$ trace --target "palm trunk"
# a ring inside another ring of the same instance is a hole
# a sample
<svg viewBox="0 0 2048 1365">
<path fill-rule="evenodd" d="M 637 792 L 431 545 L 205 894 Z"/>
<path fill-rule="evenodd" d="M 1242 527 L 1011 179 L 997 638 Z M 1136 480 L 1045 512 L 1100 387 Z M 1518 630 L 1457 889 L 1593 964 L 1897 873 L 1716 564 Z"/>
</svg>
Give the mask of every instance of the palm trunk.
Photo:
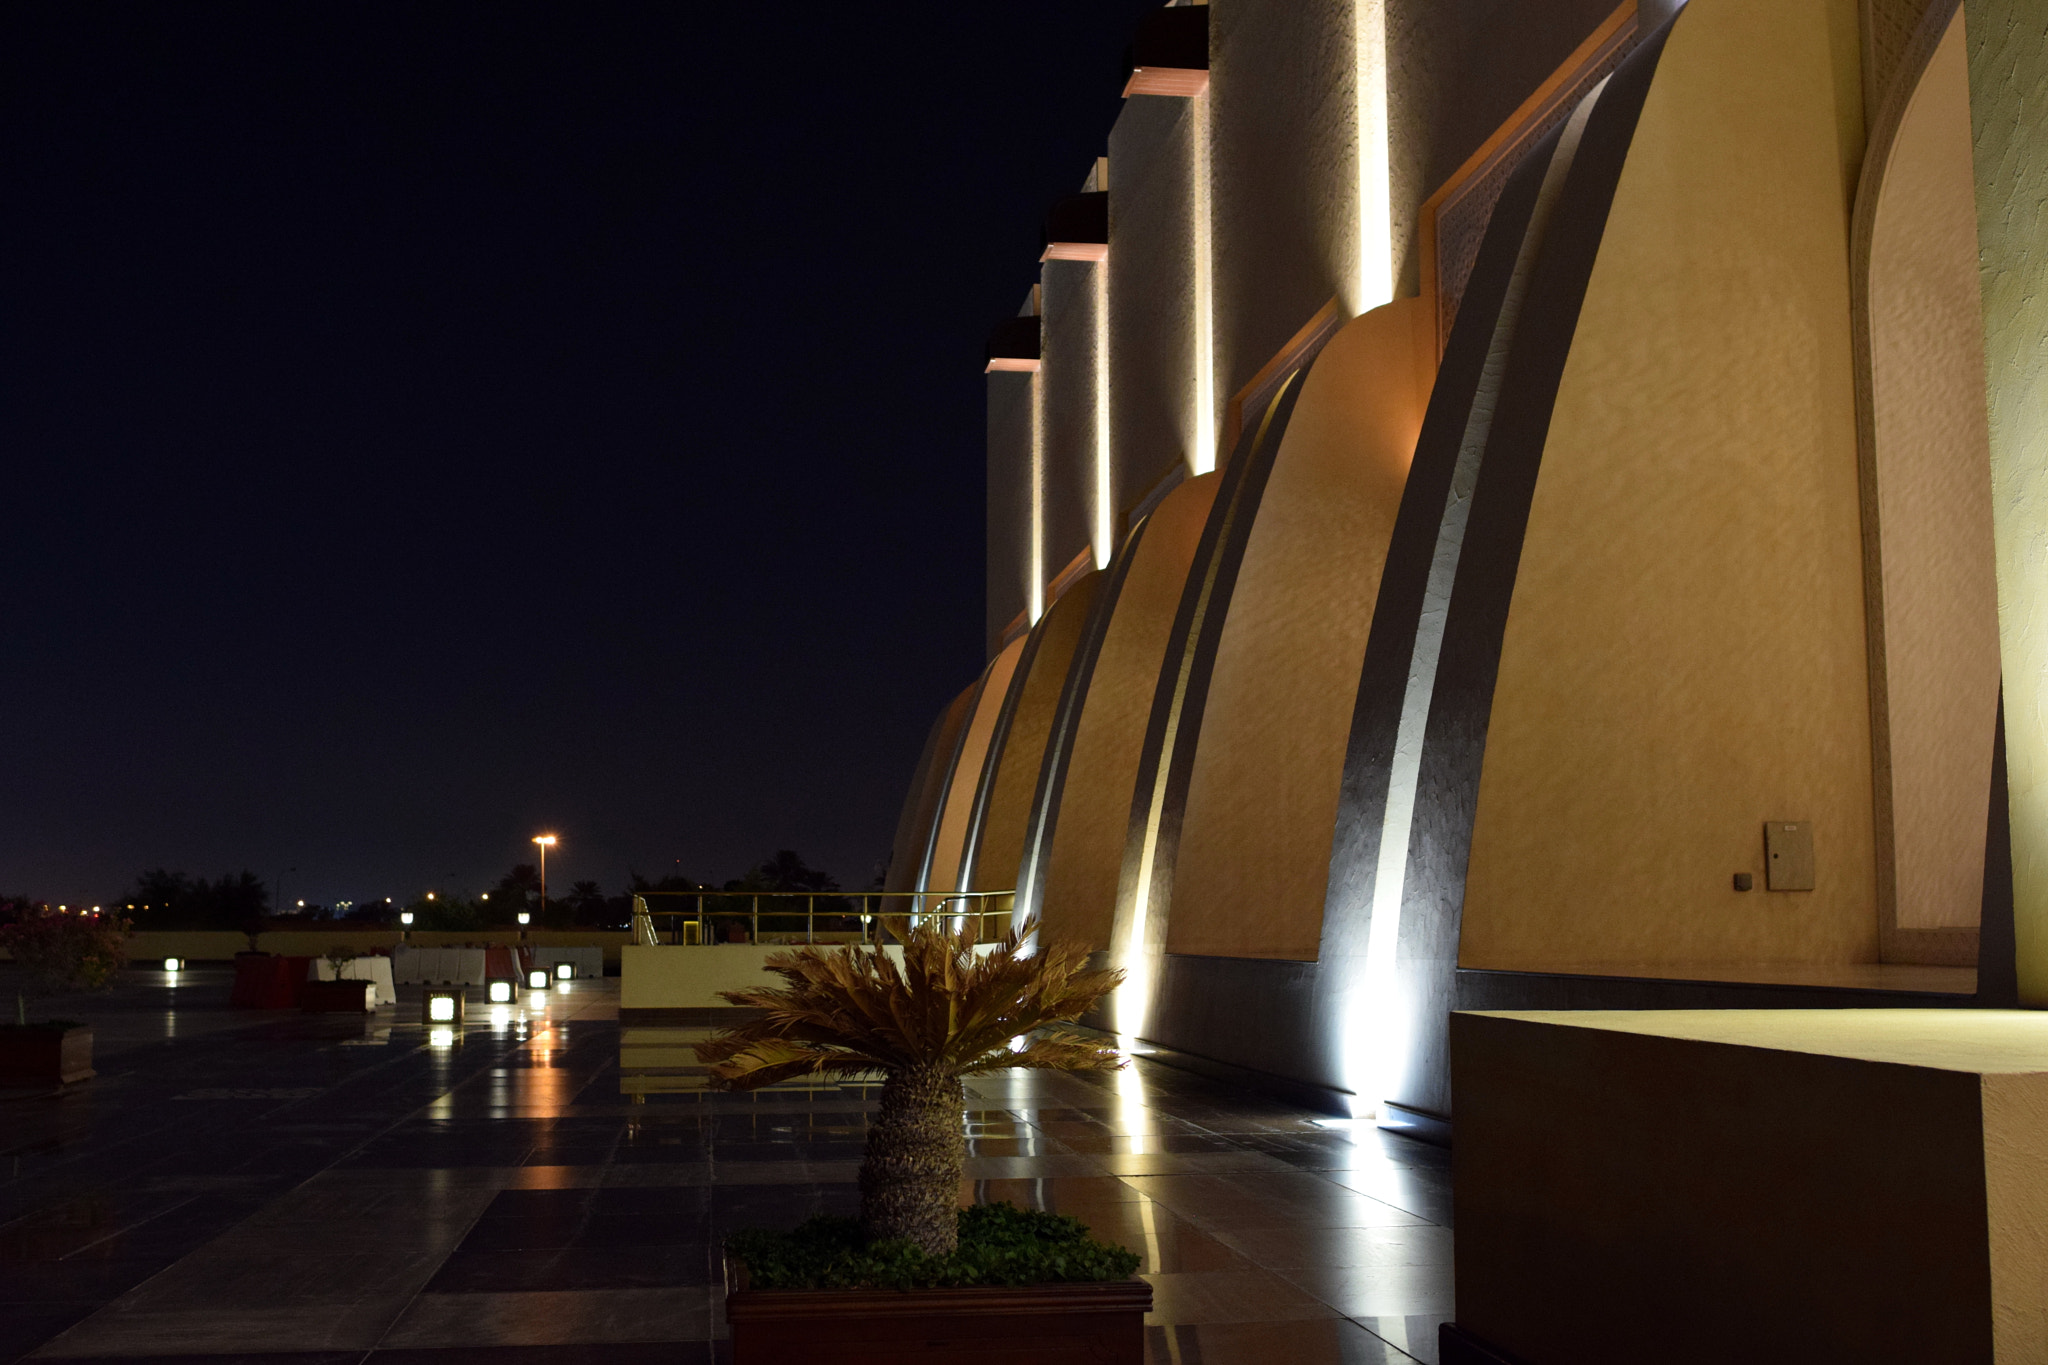
<svg viewBox="0 0 2048 1365">
<path fill-rule="evenodd" d="M 889 1074 L 883 1086 L 880 1111 L 868 1133 L 860 1180 L 863 1225 L 871 1240 L 905 1239 L 934 1256 L 957 1249 L 957 1202 L 964 1157 L 962 1088 L 958 1079 L 931 1068 Z"/>
</svg>

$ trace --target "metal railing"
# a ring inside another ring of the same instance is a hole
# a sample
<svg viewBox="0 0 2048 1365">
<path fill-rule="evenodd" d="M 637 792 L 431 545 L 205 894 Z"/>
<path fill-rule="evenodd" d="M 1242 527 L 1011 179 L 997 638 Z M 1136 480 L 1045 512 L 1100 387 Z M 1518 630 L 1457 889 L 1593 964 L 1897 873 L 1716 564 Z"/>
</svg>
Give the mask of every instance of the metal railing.
<svg viewBox="0 0 2048 1365">
<path fill-rule="evenodd" d="M 713 944 L 719 942 L 763 943 L 763 919 L 773 942 L 793 943 L 800 916 L 802 943 L 819 943 L 820 921 L 827 923 L 825 942 L 873 943 L 879 919 L 902 916 L 914 922 L 931 914 L 958 921 L 963 928 L 969 919 L 990 938 L 1007 931 L 1014 914 L 1014 890 L 958 892 L 840 892 L 710 891 L 638 892 L 633 895 L 633 941 L 644 946 Z M 656 910 L 648 903 L 651 898 L 682 899 L 693 902 L 688 909 Z M 803 901 L 801 910 L 789 903 Z"/>
</svg>

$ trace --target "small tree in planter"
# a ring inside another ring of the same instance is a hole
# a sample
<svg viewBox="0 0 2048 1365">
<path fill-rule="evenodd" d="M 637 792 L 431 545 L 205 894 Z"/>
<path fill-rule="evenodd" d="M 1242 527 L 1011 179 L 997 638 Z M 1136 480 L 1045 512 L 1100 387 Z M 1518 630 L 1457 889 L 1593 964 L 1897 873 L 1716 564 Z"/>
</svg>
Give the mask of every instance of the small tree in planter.
<svg viewBox="0 0 2048 1365">
<path fill-rule="evenodd" d="M 16 1022 L 0 1039 L 0 1074 L 20 1079 L 68 1081 L 90 1077 L 91 1032 L 88 1027 L 67 1021 L 49 1021 L 31 1025 L 27 1016 L 27 995 L 107 989 L 125 962 L 128 922 L 118 915 L 53 912 L 44 904 L 24 908 L 13 922 L 0 927 L 0 947 L 5 947 L 24 971 L 25 981 L 17 996 Z"/>
<path fill-rule="evenodd" d="M 1049 1359 L 1137 1360 L 1151 1287 L 1130 1278 L 1140 1262 L 1136 1254 L 1092 1240 L 1074 1220 L 1007 1207 L 957 1208 L 964 1160 L 962 1079 L 1011 1068 L 1111 1072 L 1125 1064 L 1113 1047 L 1046 1027 L 1075 1020 L 1121 980 L 1121 973 L 1086 969 L 1087 950 L 1070 944 L 1035 949 L 1019 932 L 980 952 L 970 934 L 948 932 L 934 916 L 903 932 L 901 967 L 882 948 L 802 949 L 770 957 L 765 968 L 785 979 L 783 988 L 721 993 L 725 1000 L 763 1013 L 696 1046 L 718 1089 L 746 1090 L 804 1076 L 882 1076 L 881 1108 L 870 1128 L 860 1176 L 861 1219 L 816 1218 L 793 1233 L 739 1232 L 727 1245 L 746 1269 L 727 1301 L 735 1365 L 780 1361 L 883 1361 L 940 1337 L 956 1344 L 959 1360 L 1028 1339 Z M 954 1355 L 921 1355 L 936 1365 Z"/>
</svg>

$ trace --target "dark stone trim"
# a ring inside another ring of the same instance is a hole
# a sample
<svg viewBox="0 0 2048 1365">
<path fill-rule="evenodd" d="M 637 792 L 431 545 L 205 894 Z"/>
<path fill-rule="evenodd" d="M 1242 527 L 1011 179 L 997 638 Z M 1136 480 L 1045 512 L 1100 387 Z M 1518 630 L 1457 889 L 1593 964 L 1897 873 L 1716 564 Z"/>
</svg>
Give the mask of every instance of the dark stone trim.
<svg viewBox="0 0 2048 1365">
<path fill-rule="evenodd" d="M 2016 952 L 2015 905 L 2003 697 L 2001 688 L 1995 730 L 1993 766 L 1990 786 L 1983 896 L 1980 915 L 1977 1004 L 1994 1008 L 2017 1008 L 2019 1004 Z"/>
<path fill-rule="evenodd" d="M 1309 367 L 1305 364 L 1281 389 L 1262 419 L 1241 434 L 1204 528 L 1175 617 L 1152 706 L 1134 790 L 1116 907 L 1120 920 L 1137 900 L 1146 832 L 1155 798 L 1161 803 L 1146 904 L 1168 907 L 1179 833 L 1210 674 L 1237 575 L 1264 487 Z"/>
</svg>

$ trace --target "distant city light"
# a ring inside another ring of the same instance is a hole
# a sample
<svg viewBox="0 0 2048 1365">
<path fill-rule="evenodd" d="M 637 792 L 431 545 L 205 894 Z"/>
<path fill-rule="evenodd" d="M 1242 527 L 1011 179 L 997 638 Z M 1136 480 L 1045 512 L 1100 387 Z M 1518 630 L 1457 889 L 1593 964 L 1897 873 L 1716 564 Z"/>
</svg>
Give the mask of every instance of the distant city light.
<svg viewBox="0 0 2048 1365">
<path fill-rule="evenodd" d="M 431 892 L 426 894 L 426 899 L 430 900 L 430 901 L 435 899 L 435 893 Z"/>
</svg>

